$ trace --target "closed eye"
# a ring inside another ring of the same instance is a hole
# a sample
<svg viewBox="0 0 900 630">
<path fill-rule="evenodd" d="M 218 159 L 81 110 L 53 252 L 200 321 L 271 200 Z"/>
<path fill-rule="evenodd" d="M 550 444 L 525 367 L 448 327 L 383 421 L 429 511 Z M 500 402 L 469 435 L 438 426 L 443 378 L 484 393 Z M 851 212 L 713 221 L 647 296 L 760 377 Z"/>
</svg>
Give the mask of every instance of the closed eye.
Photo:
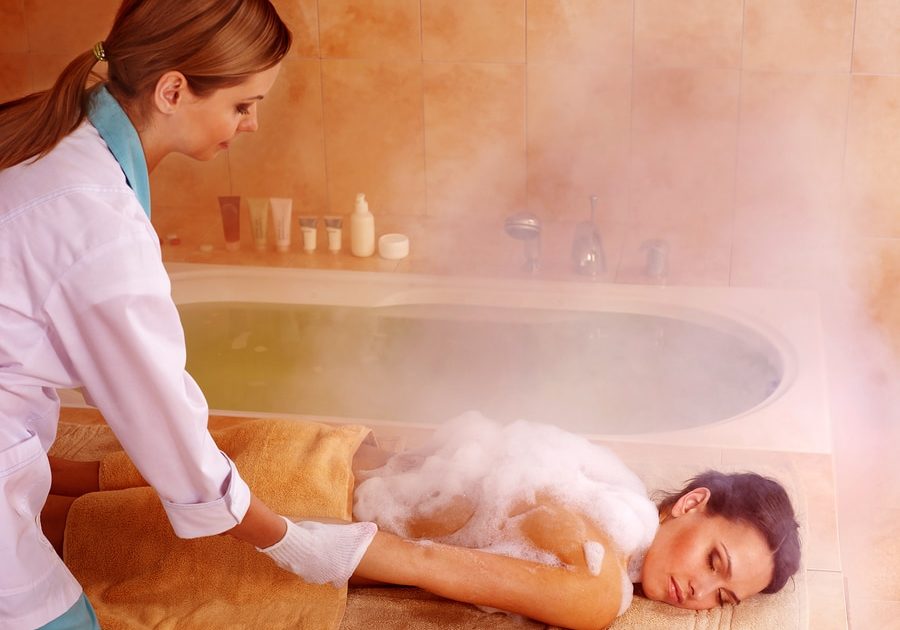
<svg viewBox="0 0 900 630">
<path fill-rule="evenodd" d="M 717 554 L 715 550 L 709 554 L 708 559 L 708 565 L 710 569 L 714 572 L 716 572 L 715 562 L 717 558 Z"/>
</svg>

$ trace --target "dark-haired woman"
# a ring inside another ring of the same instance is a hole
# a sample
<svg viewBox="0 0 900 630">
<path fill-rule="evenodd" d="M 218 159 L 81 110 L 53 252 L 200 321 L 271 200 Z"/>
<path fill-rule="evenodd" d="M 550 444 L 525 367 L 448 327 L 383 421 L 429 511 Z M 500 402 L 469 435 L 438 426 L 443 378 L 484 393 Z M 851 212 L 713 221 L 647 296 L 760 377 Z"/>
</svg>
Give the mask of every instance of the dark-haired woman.
<svg viewBox="0 0 900 630">
<path fill-rule="evenodd" d="M 176 534 L 188 538 L 227 532 L 260 548 L 285 568 L 312 582 L 345 582 L 376 531 L 372 523 L 309 527 L 279 517 L 254 497 L 229 458 L 220 452 L 207 431 L 207 402 L 185 369 L 184 338 L 150 217 L 149 172 L 170 152 L 208 161 L 241 134 L 257 129 L 257 106 L 271 88 L 292 36 L 268 0 L 123 0 L 107 38 L 71 61 L 51 89 L 0 105 L 0 383 L 0 547 L 4 566 L 0 574 L 0 629 L 91 628 L 97 624 L 80 587 L 43 536 L 38 516 L 50 490 L 57 491 L 46 453 L 55 438 L 59 408 L 56 388 L 83 388 L 162 501 Z M 95 64 L 106 63 L 107 80 L 91 84 Z"/>
<path fill-rule="evenodd" d="M 380 530 L 356 571 L 356 577 L 419 587 L 447 598 L 518 613 L 546 623 L 574 629 L 604 629 L 631 604 L 633 582 L 645 597 L 681 608 L 706 609 L 739 602 L 758 593 L 776 593 L 799 568 L 800 552 L 799 527 L 787 492 L 777 481 L 752 473 L 704 472 L 654 506 L 638 479 L 608 450 L 549 426 L 520 422 L 499 428 L 473 414 L 442 426 L 423 447 L 379 461 L 376 454 L 358 454 L 355 516 L 375 520 Z M 376 457 L 366 464 L 361 456 Z"/>
</svg>

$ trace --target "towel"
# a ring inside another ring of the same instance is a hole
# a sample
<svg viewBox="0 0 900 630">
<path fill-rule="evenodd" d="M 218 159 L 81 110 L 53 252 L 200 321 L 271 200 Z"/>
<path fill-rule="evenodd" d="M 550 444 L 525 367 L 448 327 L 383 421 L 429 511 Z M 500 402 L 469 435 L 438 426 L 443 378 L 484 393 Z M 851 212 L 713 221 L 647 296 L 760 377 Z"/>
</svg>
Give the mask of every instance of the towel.
<svg viewBox="0 0 900 630">
<path fill-rule="evenodd" d="M 325 630 L 339 626 L 346 603 L 346 588 L 306 584 L 246 544 L 224 535 L 192 540 L 175 538 L 156 493 L 147 486 L 124 454 L 90 452 L 93 442 L 109 447 L 109 430 L 104 426 L 84 424 L 61 425 L 54 455 L 83 459 L 102 457 L 103 492 L 86 494 L 73 502 L 65 532 L 64 560 L 84 588 L 106 630 L 153 628 L 302 628 Z M 331 426 L 290 420 L 211 418 L 210 427 L 218 446 L 234 460 L 251 489 L 275 511 L 289 516 L 349 519 L 353 481 L 351 464 L 354 453 L 370 432 L 358 425 Z"/>
<path fill-rule="evenodd" d="M 508 628 L 518 630 L 563 630 L 515 615 L 487 612 L 472 606 L 444 599 L 415 588 L 371 588 L 350 588 L 346 611 L 339 630 L 361 630 L 375 628 L 382 630 L 400 630 L 408 628 L 419 630 L 499 630 Z M 799 580 L 777 594 L 750 598 L 739 605 L 704 611 L 693 611 L 681 609 L 635 596 L 631 607 L 610 626 L 608 630 L 804 630 L 807 626 L 801 619 L 796 590 L 802 586 Z"/>
<path fill-rule="evenodd" d="M 546 630 L 549 626 L 517 616 L 486 612 L 473 606 L 444 599 L 415 588 L 399 587 L 354 587 L 348 591 L 343 619 L 336 615 L 340 630 L 404 630 L 409 628 L 443 630 Z M 749 598 L 738 606 L 706 611 L 686 611 L 636 596 L 630 609 L 616 620 L 609 630 L 799 630 L 807 628 L 805 569 L 801 569 L 780 593 Z M 106 426 L 96 426 L 95 412 L 65 408 L 65 422 L 61 423 L 57 440 L 50 454 L 73 459 L 100 459 L 116 445 Z M 625 460 L 650 488 L 671 489 L 701 469 L 648 460 Z M 753 466 L 755 471 L 777 478 L 787 488 L 803 525 L 806 521 L 805 502 L 796 490 L 801 487 L 792 470 L 774 467 L 764 468 Z M 264 627 L 333 628 L 329 619 L 291 626 L 292 610 L 279 611 L 272 602 L 271 618 L 279 618 L 278 622 L 236 622 L 234 626 L 224 623 L 214 627 Z M 112 486 L 135 482 L 137 474 L 133 467 L 120 469 L 114 476 L 113 458 L 103 464 L 104 482 Z M 193 623 L 189 609 L 184 620 L 161 626 L 171 628 L 205 628 L 202 624 Z M 243 420 L 212 418 L 210 426 L 230 426 Z M 105 628 L 114 629 L 127 626 L 111 624 L 103 619 Z M 114 481 L 117 475 L 127 476 L 130 481 Z M 253 603 L 246 608 L 261 610 L 265 607 Z M 134 519 L 141 518 L 139 509 L 135 511 Z M 123 515 L 122 520 L 127 524 L 131 517 Z M 129 627 L 142 628 L 143 624 L 137 623 Z M 717 467 L 728 473 L 730 467 Z"/>
</svg>

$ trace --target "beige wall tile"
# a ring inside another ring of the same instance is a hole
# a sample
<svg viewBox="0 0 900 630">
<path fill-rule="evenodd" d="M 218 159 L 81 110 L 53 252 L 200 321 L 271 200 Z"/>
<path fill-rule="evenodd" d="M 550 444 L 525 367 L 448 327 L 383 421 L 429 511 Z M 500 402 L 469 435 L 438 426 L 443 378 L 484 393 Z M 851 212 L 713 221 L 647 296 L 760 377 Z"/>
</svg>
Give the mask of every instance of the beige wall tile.
<svg viewBox="0 0 900 630">
<path fill-rule="evenodd" d="M 900 30 L 900 4 L 894 0 L 857 0 L 852 72 L 878 74 L 900 74 L 900 39 L 897 35 Z"/>
<path fill-rule="evenodd" d="M 882 600 L 866 597 L 864 593 L 859 597 L 851 597 L 849 617 L 851 629 L 858 629 L 900 630 L 900 600 Z"/>
<path fill-rule="evenodd" d="M 843 549 L 844 566 L 852 599 L 862 597 L 878 600 L 889 600 L 898 601 L 897 585 L 900 584 L 900 544 L 898 544 L 898 518 L 900 518 L 900 506 L 888 506 L 865 504 L 866 509 L 857 511 L 854 515 L 855 521 L 846 523 L 857 530 L 845 538 L 846 542 Z"/>
<path fill-rule="evenodd" d="M 320 63 L 317 59 L 292 58 L 284 62 L 278 79 L 267 97 L 259 106 L 259 130 L 240 139 L 228 153 L 232 188 L 236 195 L 268 197 L 273 196 L 293 198 L 293 214 L 327 214 L 328 208 L 325 162 Z"/>
<path fill-rule="evenodd" d="M 631 69 L 627 67 L 531 63 L 528 67 L 528 105 L 527 128 L 528 156 L 528 189 L 530 210 L 545 218 L 582 221 L 590 217 L 589 196 L 596 194 L 599 198 L 597 222 L 602 225 L 625 222 L 628 214 L 628 162 L 630 147 L 631 93 Z"/>
<path fill-rule="evenodd" d="M 637 192 L 652 189 L 677 189 L 685 191 L 716 189 L 715 182 L 733 182 L 734 160 L 736 152 L 739 79 L 738 71 L 728 70 L 695 70 L 635 68 L 632 113 L 633 188 Z"/>
<path fill-rule="evenodd" d="M 423 57 L 427 61 L 521 62 L 525 62 L 525 5 L 519 0 L 422 0 Z"/>
<path fill-rule="evenodd" d="M 153 225 L 161 239 L 164 260 L 179 259 L 184 256 L 198 252 L 201 244 L 211 244 L 222 249 L 224 242 L 223 231 L 216 198 L 204 197 L 202 201 L 193 199 L 179 205 L 163 205 L 154 199 L 151 218 Z M 176 235 L 180 243 L 170 242 L 169 237 Z M 245 232 L 242 229 L 242 236 L 249 237 L 249 225 Z M 245 243 L 253 243 L 248 238 Z M 250 248 L 245 247 L 245 252 Z"/>
<path fill-rule="evenodd" d="M 847 133 L 847 145 L 844 172 L 845 208 L 849 227 L 867 236 L 900 237 L 900 212 L 896 201 L 900 198 L 900 110 L 896 105 L 900 97 L 900 77 L 853 76 Z"/>
<path fill-rule="evenodd" d="M 633 22 L 634 0 L 530 0 L 527 4 L 527 56 L 530 63 L 564 61 L 578 63 L 614 65 L 630 65 L 632 60 Z"/>
<path fill-rule="evenodd" d="M 14 99 L 25 95 L 33 90 L 27 71 L 29 64 L 29 56 L 24 53 L 0 53 L 0 102 Z"/>
<path fill-rule="evenodd" d="M 64 56 L 71 60 L 75 56 L 90 50 L 96 42 L 106 38 L 121 0 L 92 0 L 88 2 L 60 2 L 56 0 L 25 0 L 25 13 L 29 47 L 32 52 L 51 53 Z"/>
<path fill-rule="evenodd" d="M 746 0 L 744 12 L 743 65 L 744 69 L 814 72 L 847 72 L 850 67 L 851 48 L 854 11 L 854 0 Z"/>
<path fill-rule="evenodd" d="M 741 62 L 741 35 L 743 19 L 743 0 L 721 0 L 715 3 L 704 0 L 681 0 L 676 3 L 669 0 L 635 0 L 634 64 L 639 65 L 669 67 L 715 67 L 738 68 Z"/>
<path fill-rule="evenodd" d="M 900 239 L 866 239 L 859 245 L 860 258 L 865 257 L 865 267 L 862 271 L 865 282 L 865 308 L 880 332 L 888 347 L 893 348 L 896 357 L 900 357 L 900 292 L 896 291 L 900 283 Z"/>
<path fill-rule="evenodd" d="M 280 16 L 292 31 L 293 39 L 291 55 L 305 57 L 317 57 L 319 53 L 319 47 L 318 0 L 273 0 L 273 3 L 278 11 Z"/>
<path fill-rule="evenodd" d="M 412 232 L 410 257 L 401 261 L 398 270 L 404 272 L 435 274 L 447 274 L 469 277 L 507 277 L 526 276 L 521 270 L 523 260 L 520 243 L 504 235 L 502 220 L 475 216 L 462 220 L 428 216 L 417 218 L 416 223 L 420 230 Z"/>
<path fill-rule="evenodd" d="M 181 226 L 187 226 L 192 222 L 194 217 L 204 217 L 202 220 L 208 223 L 210 217 L 218 218 L 218 207 L 217 196 L 232 193 L 227 156 L 224 152 L 208 162 L 201 162 L 180 154 L 172 154 L 166 157 L 152 173 L 150 178 L 152 203 L 154 215 L 157 207 L 170 209 L 181 216 Z M 249 140 L 250 136 L 240 140 Z"/>
<path fill-rule="evenodd" d="M 357 192 L 365 192 L 375 215 L 377 232 L 379 215 L 390 214 L 416 215 L 425 213 L 425 192 L 422 71 L 419 63 L 356 61 L 323 61 L 325 136 L 330 212 L 341 215 L 351 211 Z"/>
<path fill-rule="evenodd" d="M 524 67 L 520 65 L 480 64 L 447 64 L 429 63 L 424 66 L 427 209 L 428 215 L 446 218 L 471 216 L 501 218 L 525 207 L 525 84 Z"/>
<path fill-rule="evenodd" d="M 848 630 L 843 579 L 842 574 L 838 572 L 816 571 L 806 571 L 809 605 L 809 628 L 817 630 Z M 877 627 L 875 626 L 860 626 L 864 627 Z"/>
<path fill-rule="evenodd" d="M 19 53 L 28 52 L 29 48 L 25 27 L 25 8 L 23 0 L 0 0 L 0 54 Z"/>
<path fill-rule="evenodd" d="M 735 235 L 731 281 L 736 285 L 807 286 L 834 278 L 823 271 L 838 264 L 837 249 L 841 173 L 844 149 L 844 127 L 849 76 L 824 74 L 792 75 L 777 73 L 745 72 L 742 79 L 741 106 L 735 210 Z"/>
<path fill-rule="evenodd" d="M 70 56 L 38 53 L 31 53 L 28 57 L 28 62 L 27 67 L 31 90 L 42 90 L 49 89 L 72 59 Z M 101 70 L 98 64 L 97 71 Z"/>
<path fill-rule="evenodd" d="M 647 252 L 645 244 L 648 240 L 662 239 L 668 242 L 669 281 L 719 285 L 728 283 L 734 172 L 736 149 L 739 75 L 737 70 L 704 69 L 700 70 L 635 68 L 632 116 L 632 155 L 630 180 L 632 200 L 631 230 L 626 240 L 617 277 L 618 281 L 643 282 Z"/>
<path fill-rule="evenodd" d="M 411 61 L 421 59 L 421 48 L 419 0 L 331 0 L 319 3 L 319 27 L 322 58 L 350 58 Z"/>
</svg>

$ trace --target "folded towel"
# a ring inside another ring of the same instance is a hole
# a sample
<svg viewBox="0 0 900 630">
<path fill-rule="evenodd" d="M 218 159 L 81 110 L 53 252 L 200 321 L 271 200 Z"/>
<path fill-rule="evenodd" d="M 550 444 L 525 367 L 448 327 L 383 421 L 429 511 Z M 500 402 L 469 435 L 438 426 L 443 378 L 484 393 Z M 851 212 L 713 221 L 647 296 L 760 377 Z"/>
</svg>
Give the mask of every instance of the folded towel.
<svg viewBox="0 0 900 630">
<path fill-rule="evenodd" d="M 328 585 L 311 585 L 276 567 L 272 561 L 249 546 L 226 535 L 185 541 L 174 537 L 156 493 L 148 487 L 127 487 L 144 483 L 125 455 L 114 453 L 103 457 L 103 488 L 122 488 L 84 495 L 73 503 L 66 526 L 64 560 L 84 587 L 104 629 L 177 628 L 266 628 L 283 627 L 325 630 L 338 627 L 346 602 L 346 589 L 336 589 Z M 209 425 L 219 447 L 233 459 L 252 490 L 275 511 L 291 516 L 350 519 L 353 479 L 351 464 L 354 453 L 370 431 L 357 425 L 332 426 L 287 420 L 212 419 Z M 77 457 L 84 459 L 90 453 L 83 433 L 109 446 L 108 428 L 94 425 L 62 425 L 58 439 L 76 444 Z M 73 456 L 61 446 L 53 454 Z"/>
<path fill-rule="evenodd" d="M 371 628 L 382 630 L 402 630 L 408 628 L 419 630 L 514 630 L 549 630 L 557 627 L 512 615 L 487 612 L 476 607 L 444 599 L 415 588 L 372 588 L 352 588 L 349 593 L 346 611 L 340 627 L 341 630 L 367 630 Z M 632 606 L 610 626 L 608 630 L 798 630 L 807 628 L 798 608 L 797 589 L 803 585 L 790 583 L 778 594 L 750 598 L 739 605 L 704 611 L 693 611 L 681 609 L 635 596 Z"/>
</svg>

